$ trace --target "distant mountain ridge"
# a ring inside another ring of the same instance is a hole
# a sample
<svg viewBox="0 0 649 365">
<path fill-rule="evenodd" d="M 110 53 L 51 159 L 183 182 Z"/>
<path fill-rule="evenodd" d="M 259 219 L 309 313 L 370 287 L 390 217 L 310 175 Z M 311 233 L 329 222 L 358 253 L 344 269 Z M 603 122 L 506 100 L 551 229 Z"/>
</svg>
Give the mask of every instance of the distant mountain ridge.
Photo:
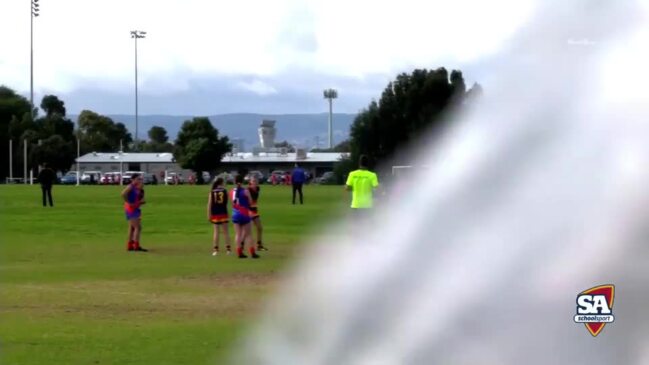
<svg viewBox="0 0 649 365">
<path fill-rule="evenodd" d="M 286 140 L 300 147 L 311 148 L 318 144 L 321 148 L 325 148 L 327 144 L 327 133 L 328 113 L 308 114 L 277 114 L 234 113 L 208 116 L 213 125 L 218 129 L 220 134 L 226 135 L 230 138 L 240 138 L 244 140 L 244 148 L 248 151 L 259 144 L 257 129 L 263 119 L 276 120 L 277 135 L 275 141 L 280 142 Z M 139 115 L 139 139 L 148 139 L 147 132 L 154 125 L 162 126 L 166 129 L 171 140 L 174 140 L 184 121 L 192 119 L 192 116 L 150 115 Z M 357 114 L 333 113 L 334 144 L 348 138 L 350 126 Z M 123 115 L 115 114 L 107 116 L 117 122 L 123 122 L 134 136 L 135 130 L 135 115 Z M 70 115 L 71 119 L 75 121 L 79 115 Z"/>
</svg>

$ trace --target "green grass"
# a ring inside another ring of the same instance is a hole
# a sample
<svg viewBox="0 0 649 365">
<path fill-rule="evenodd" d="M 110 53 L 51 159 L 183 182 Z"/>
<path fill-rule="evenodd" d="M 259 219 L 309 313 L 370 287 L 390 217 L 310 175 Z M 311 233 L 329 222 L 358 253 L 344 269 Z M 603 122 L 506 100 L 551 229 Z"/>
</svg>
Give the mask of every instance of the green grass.
<svg viewBox="0 0 649 365">
<path fill-rule="evenodd" d="M 40 201 L 40 189 L 36 186 L 4 186 L 0 189 L 0 364 L 209 364 L 222 363 L 278 284 L 279 274 L 296 255 L 295 248 L 308 241 L 322 220 L 335 215 L 346 203 L 345 194 L 336 186 L 310 186 L 306 188 L 306 206 L 290 205 L 290 188 L 263 186 L 260 205 L 265 231 L 265 243 L 271 250 L 259 260 L 240 260 L 232 256 L 211 257 L 211 226 L 206 222 L 205 210 L 207 186 L 153 186 L 146 189 L 147 204 L 144 208 L 142 245 L 152 250 L 148 253 L 129 253 L 125 251 L 126 226 L 118 187 L 88 186 L 54 186 L 55 208 L 42 208 Z"/>
</svg>

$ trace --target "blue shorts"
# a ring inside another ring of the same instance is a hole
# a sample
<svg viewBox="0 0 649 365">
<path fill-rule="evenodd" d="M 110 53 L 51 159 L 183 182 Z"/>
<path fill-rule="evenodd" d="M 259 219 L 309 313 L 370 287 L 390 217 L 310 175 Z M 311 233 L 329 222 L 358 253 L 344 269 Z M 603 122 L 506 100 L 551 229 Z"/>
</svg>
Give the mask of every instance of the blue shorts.
<svg viewBox="0 0 649 365">
<path fill-rule="evenodd" d="M 248 224 L 251 222 L 251 218 L 249 216 L 237 213 L 234 213 L 232 216 L 232 222 L 235 224 L 239 224 L 241 225 Z"/>
<path fill-rule="evenodd" d="M 130 220 L 140 218 L 141 216 L 141 211 L 139 208 L 132 211 L 133 212 L 125 211 L 126 220 Z"/>
</svg>

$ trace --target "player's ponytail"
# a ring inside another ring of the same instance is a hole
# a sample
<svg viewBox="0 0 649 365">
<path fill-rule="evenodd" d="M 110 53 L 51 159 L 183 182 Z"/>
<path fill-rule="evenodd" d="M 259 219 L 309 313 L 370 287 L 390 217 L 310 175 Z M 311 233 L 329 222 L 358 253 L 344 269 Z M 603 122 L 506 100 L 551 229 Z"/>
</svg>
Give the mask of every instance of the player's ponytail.
<svg viewBox="0 0 649 365">
<path fill-rule="evenodd" d="M 221 177 L 217 177 L 214 181 L 212 185 L 212 190 L 216 189 L 219 186 L 223 185 L 224 179 Z"/>
<path fill-rule="evenodd" d="M 235 178 L 235 182 L 237 185 L 241 185 L 243 183 L 244 179 L 244 178 L 242 174 L 238 174 Z"/>
</svg>

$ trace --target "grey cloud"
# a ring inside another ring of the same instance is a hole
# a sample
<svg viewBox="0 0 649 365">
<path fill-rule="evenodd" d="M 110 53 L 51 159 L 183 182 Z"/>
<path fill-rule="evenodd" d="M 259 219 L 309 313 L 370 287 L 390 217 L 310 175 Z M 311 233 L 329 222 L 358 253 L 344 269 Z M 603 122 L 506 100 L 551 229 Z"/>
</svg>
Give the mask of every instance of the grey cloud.
<svg viewBox="0 0 649 365">
<path fill-rule="evenodd" d="M 270 77 L 262 77 L 250 75 L 232 76 L 196 76 L 186 81 L 185 89 L 172 89 L 166 92 L 158 87 L 150 88 L 147 84 L 141 85 L 139 94 L 140 114 L 198 115 L 245 112 L 260 113 L 315 113 L 327 111 L 327 106 L 322 97 L 322 90 L 329 87 L 335 87 L 340 90 L 339 97 L 334 103 L 336 112 L 355 113 L 366 106 L 373 98 L 378 98 L 389 77 L 382 75 L 376 75 L 360 79 L 315 74 L 307 71 L 293 71 Z M 122 90 L 100 90 L 89 84 L 82 88 L 69 93 L 58 93 L 52 90 L 46 92 L 60 95 L 71 113 L 77 113 L 84 109 L 91 109 L 101 113 L 112 114 L 131 114 L 134 110 L 134 87 L 126 87 Z M 277 93 L 263 96 L 239 87 L 241 82 L 248 82 L 253 79 L 260 80 L 276 89 Z M 179 73 L 178 79 L 182 79 Z"/>
<path fill-rule="evenodd" d="M 293 69 L 276 75 L 263 77 L 258 75 L 204 75 L 180 71 L 160 76 L 160 81 L 153 76 L 141 83 L 139 97 L 140 114 L 197 115 L 205 115 L 246 112 L 253 113 L 318 113 L 327 111 L 328 107 L 322 96 L 322 89 L 333 87 L 339 90 L 339 98 L 334 101 L 334 111 L 344 113 L 356 113 L 367 106 L 372 99 L 378 99 L 387 83 L 394 78 L 396 74 L 374 74 L 359 78 L 324 74 L 305 69 Z M 43 93 L 56 94 L 64 100 L 70 113 L 77 113 L 84 109 L 89 109 L 106 114 L 134 114 L 134 85 L 125 85 L 122 89 L 114 88 L 102 88 L 95 83 L 87 82 L 83 87 L 71 92 L 65 93 L 47 89 Z M 476 79 L 488 90 L 489 86 L 483 83 L 489 76 L 488 72 L 489 66 L 494 60 L 489 63 L 462 67 L 468 86 Z M 261 95 L 241 87 L 241 83 L 248 83 L 253 80 L 258 80 L 276 89 L 276 93 Z M 178 80 L 177 88 L 168 80 Z M 430 69 L 441 65 L 429 65 Z M 410 68 L 398 71 L 409 72 Z M 36 99 L 40 100 L 41 95 L 36 95 Z M 166 90 L 165 85 L 172 85 Z"/>
</svg>

